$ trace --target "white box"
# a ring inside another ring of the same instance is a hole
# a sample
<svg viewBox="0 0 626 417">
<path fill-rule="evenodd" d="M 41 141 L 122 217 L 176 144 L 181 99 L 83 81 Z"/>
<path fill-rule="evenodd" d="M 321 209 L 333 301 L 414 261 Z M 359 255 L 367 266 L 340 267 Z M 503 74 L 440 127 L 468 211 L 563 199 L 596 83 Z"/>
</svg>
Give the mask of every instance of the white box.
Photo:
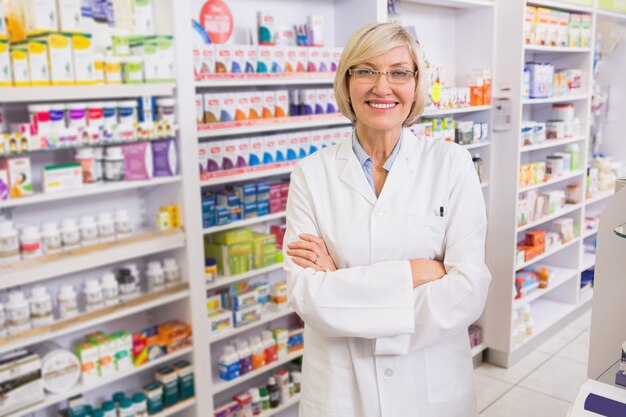
<svg viewBox="0 0 626 417">
<path fill-rule="evenodd" d="M 6 415 L 36 402 L 43 401 L 44 395 L 43 380 L 41 376 L 42 366 L 42 362 L 40 357 L 24 349 L 20 349 L 6 354 L 0 357 L 0 384 L 3 388 L 3 397 L 0 403 L 0 415 Z"/>
<path fill-rule="evenodd" d="M 204 115 L 203 119 L 204 123 L 215 123 L 220 121 L 220 95 L 216 93 L 208 93 L 203 95 L 203 107 Z"/>
<path fill-rule="evenodd" d="M 153 15 L 152 0 L 132 0 L 134 20 L 134 30 L 135 34 L 149 35 L 154 34 L 154 22 Z"/>
<path fill-rule="evenodd" d="M 309 153 L 311 154 L 321 149 L 322 147 L 322 141 L 323 137 L 321 131 L 312 131 L 310 137 L 310 149 Z"/>
<path fill-rule="evenodd" d="M 289 116 L 289 95 L 288 90 L 275 90 L 275 108 L 274 117 L 285 117 Z"/>
<path fill-rule="evenodd" d="M 204 103 L 203 98 L 201 94 L 197 94 L 196 93 L 195 98 L 196 120 L 197 124 L 203 124 L 204 122 Z"/>
<path fill-rule="evenodd" d="M 56 31 L 59 29 L 57 15 L 56 4 L 56 0 L 22 0 L 25 20 L 26 32 L 43 31 Z"/>
<path fill-rule="evenodd" d="M 216 63 L 215 70 L 216 73 L 231 73 L 232 71 L 231 45 L 227 44 L 217 44 L 214 46 L 215 50 L 215 59 Z"/>
<path fill-rule="evenodd" d="M 288 142 L 288 136 L 285 134 L 280 134 L 276 136 L 276 162 L 283 162 L 287 160 Z"/>
<path fill-rule="evenodd" d="M 80 163 L 70 163 L 66 164 L 47 166 L 43 168 L 43 188 L 45 193 L 57 192 L 80 188 L 83 186 L 82 168 Z"/>
<path fill-rule="evenodd" d="M 249 139 L 249 150 L 250 154 L 249 161 L 249 165 L 252 166 L 263 165 L 264 140 L 264 136 L 256 136 Z"/>
<path fill-rule="evenodd" d="M 72 49 L 75 83 L 78 85 L 86 85 L 95 84 L 94 63 L 94 58 L 92 46 L 92 37 L 88 34 L 72 34 Z"/>
<path fill-rule="evenodd" d="M 56 0 L 57 4 L 59 26 L 59 30 L 64 31 L 81 31 L 81 0 Z"/>
<path fill-rule="evenodd" d="M 277 154 L 277 137 L 274 135 L 269 135 L 264 137 L 263 156 L 263 164 L 270 164 L 276 162 Z"/>
</svg>

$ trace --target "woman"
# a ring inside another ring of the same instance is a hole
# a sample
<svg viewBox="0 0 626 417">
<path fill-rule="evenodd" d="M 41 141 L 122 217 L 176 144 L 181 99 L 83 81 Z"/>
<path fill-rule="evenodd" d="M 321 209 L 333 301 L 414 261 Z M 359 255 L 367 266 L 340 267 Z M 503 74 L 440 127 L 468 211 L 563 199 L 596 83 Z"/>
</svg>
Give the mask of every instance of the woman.
<svg viewBox="0 0 626 417">
<path fill-rule="evenodd" d="M 300 417 L 469 417 L 478 415 L 473 386 L 473 370 L 467 328 L 482 313 L 491 277 L 484 263 L 486 220 L 482 191 L 469 153 L 455 144 L 415 137 L 409 129 L 424 109 L 427 88 L 422 57 L 414 39 L 400 26 L 389 24 L 370 24 L 353 35 L 344 49 L 335 79 L 335 93 L 340 111 L 355 124 L 353 139 L 324 149 L 301 161 L 292 172 L 287 211 L 286 258 L 290 304 L 305 322 L 305 346 Z"/>
</svg>

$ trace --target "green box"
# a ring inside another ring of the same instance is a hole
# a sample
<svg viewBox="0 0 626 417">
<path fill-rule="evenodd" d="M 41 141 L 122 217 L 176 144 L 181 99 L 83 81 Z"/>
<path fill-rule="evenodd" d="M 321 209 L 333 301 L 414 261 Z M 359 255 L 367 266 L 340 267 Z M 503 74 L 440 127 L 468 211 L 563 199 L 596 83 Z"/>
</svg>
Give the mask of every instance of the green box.
<svg viewBox="0 0 626 417">
<path fill-rule="evenodd" d="M 205 257 L 214 258 L 217 260 L 219 274 L 225 276 L 231 276 L 246 273 L 251 267 L 252 245 L 250 241 L 246 241 L 230 245 L 223 245 L 212 243 L 205 243 Z"/>
<path fill-rule="evenodd" d="M 253 233 L 251 229 L 247 228 L 240 228 L 227 231 L 215 233 L 211 235 L 211 241 L 218 244 L 225 245 L 231 245 L 236 244 L 242 242 L 247 242 L 251 241 L 253 237 Z"/>
<path fill-rule="evenodd" d="M 178 387 L 178 375 L 175 369 L 171 367 L 167 366 L 156 371 L 155 375 L 155 379 L 163 385 L 163 404 L 165 408 L 170 407 L 178 403 L 180 399 Z"/>
</svg>

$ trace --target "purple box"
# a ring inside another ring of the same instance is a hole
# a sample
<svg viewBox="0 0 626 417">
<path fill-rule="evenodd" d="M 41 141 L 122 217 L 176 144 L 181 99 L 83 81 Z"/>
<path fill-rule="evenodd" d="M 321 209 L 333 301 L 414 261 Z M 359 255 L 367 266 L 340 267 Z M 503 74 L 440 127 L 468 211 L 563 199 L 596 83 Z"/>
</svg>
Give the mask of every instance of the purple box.
<svg viewBox="0 0 626 417">
<path fill-rule="evenodd" d="M 162 177 L 173 176 L 178 173 L 178 164 L 175 140 L 171 139 L 151 143 L 152 147 L 153 167 L 153 177 Z"/>
<path fill-rule="evenodd" d="M 123 146 L 124 164 L 124 176 L 125 180 L 146 180 L 152 178 L 152 154 L 150 150 L 150 145 L 147 141 L 140 143 L 136 143 Z"/>
</svg>

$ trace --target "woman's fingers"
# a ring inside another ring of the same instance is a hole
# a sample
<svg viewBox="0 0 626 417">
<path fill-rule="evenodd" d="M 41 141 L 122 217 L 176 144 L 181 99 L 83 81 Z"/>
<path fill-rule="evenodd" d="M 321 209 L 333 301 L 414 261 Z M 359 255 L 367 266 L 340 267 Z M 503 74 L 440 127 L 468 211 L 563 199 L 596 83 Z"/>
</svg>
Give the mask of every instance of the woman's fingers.
<svg viewBox="0 0 626 417">
<path fill-rule="evenodd" d="M 310 261 L 306 259 L 298 257 L 292 257 L 293 262 L 297 265 L 303 268 L 311 268 L 318 272 L 323 270 L 322 269 L 322 268 Z"/>
<path fill-rule="evenodd" d="M 313 263 L 314 262 L 318 259 L 318 254 L 310 250 L 298 249 L 288 249 L 286 252 L 289 256 L 301 258 L 309 261 Z"/>
<path fill-rule="evenodd" d="M 292 242 L 287 245 L 288 249 L 292 249 L 292 250 L 296 249 L 307 250 L 312 251 L 317 253 L 320 249 L 318 245 L 314 243 L 310 242 L 302 241 L 295 241 L 297 242 Z"/>
</svg>

